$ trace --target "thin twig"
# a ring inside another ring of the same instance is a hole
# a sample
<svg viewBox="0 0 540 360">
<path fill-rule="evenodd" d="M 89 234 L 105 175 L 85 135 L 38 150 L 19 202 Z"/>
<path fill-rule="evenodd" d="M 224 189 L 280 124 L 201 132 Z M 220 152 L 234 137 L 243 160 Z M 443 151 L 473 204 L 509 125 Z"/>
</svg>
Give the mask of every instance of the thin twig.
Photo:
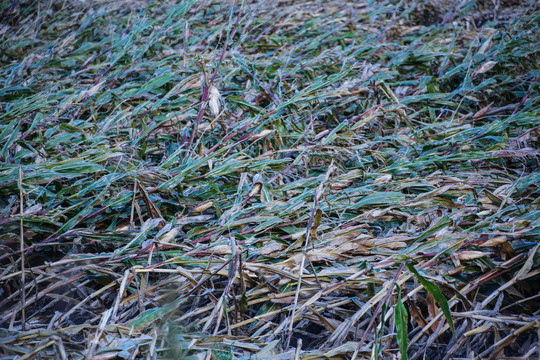
<svg viewBox="0 0 540 360">
<path fill-rule="evenodd" d="M 21 291 L 21 301 L 22 307 L 21 312 L 22 330 L 25 331 L 25 315 L 26 297 L 25 284 L 26 286 L 25 275 L 25 258 L 24 251 L 25 247 L 24 242 L 24 213 L 23 208 L 24 200 L 23 185 L 22 187 L 23 176 L 22 167 L 23 166 L 19 165 L 19 173 L 18 182 L 20 202 L 20 239 L 21 273 L 21 284 L 22 282 Z"/>
<path fill-rule="evenodd" d="M 202 96 L 201 103 L 194 127 L 188 143 L 188 148 L 191 148 L 197 131 L 199 127 L 201 121 L 204 116 L 205 112 L 209 99 L 209 94 L 210 86 L 213 86 L 218 73 L 220 67 L 224 59 L 227 49 L 229 41 L 234 37 L 242 12 L 244 4 L 243 1 L 235 22 L 231 31 L 228 35 L 221 53 L 218 63 L 210 80 L 208 80 L 205 76 L 205 80 L 202 85 Z"/>
</svg>

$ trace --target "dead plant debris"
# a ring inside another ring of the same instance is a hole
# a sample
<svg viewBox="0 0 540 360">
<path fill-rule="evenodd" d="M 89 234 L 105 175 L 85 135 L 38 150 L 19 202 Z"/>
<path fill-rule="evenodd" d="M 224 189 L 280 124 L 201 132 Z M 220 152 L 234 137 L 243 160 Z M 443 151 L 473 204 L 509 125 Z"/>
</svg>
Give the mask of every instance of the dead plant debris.
<svg viewBox="0 0 540 360">
<path fill-rule="evenodd" d="M 407 1 L 149 1 L 12 0 L 0 2 L 0 353 L 2 359 L 423 359 L 536 359 L 540 326 L 540 173 L 539 169 L 540 107 L 540 9 L 536 1 Z"/>
</svg>

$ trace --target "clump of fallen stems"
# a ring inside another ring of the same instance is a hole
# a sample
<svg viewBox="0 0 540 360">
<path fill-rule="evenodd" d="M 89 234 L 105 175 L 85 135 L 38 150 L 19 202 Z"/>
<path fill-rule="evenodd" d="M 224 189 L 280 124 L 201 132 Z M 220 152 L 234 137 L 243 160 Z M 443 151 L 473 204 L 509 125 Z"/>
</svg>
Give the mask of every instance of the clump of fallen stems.
<svg viewBox="0 0 540 360">
<path fill-rule="evenodd" d="M 539 88 L 539 6 L 533 1 L 332 1 L 328 2 L 254 1 L 243 4 L 226 1 L 149 2 L 7 1 L 0 4 L 0 352 L 4 358 L 106 359 L 110 358 L 277 359 L 362 359 L 366 358 L 437 359 L 522 359 L 538 356 L 540 255 Z"/>
</svg>

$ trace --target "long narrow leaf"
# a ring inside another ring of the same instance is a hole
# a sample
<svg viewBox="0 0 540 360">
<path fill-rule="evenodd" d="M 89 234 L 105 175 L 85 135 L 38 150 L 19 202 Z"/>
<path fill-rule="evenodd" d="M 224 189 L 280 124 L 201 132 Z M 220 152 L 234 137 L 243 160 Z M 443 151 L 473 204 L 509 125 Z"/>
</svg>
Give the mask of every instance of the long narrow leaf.
<svg viewBox="0 0 540 360">
<path fill-rule="evenodd" d="M 439 288 L 433 283 L 429 281 L 419 274 L 412 264 L 408 263 L 407 266 L 409 270 L 413 273 L 424 287 L 434 298 L 439 304 L 443 313 L 447 320 L 452 330 L 455 335 L 455 330 L 450 311 L 447 300 L 441 292 Z"/>
<path fill-rule="evenodd" d="M 408 346 L 408 330 L 407 332 L 408 324 L 408 314 L 406 309 L 402 301 L 401 290 L 399 286 L 397 286 L 398 292 L 398 297 L 394 313 L 395 317 L 396 330 L 397 334 L 396 336 L 399 347 L 402 360 L 408 360 L 407 348 Z"/>
</svg>

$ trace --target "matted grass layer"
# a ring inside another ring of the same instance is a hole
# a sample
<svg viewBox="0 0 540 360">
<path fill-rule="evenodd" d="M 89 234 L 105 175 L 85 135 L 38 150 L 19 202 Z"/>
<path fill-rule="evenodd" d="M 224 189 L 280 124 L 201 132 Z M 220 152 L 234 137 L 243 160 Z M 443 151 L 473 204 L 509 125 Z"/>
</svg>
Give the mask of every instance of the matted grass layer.
<svg viewBox="0 0 540 360">
<path fill-rule="evenodd" d="M 4 1 L 0 3 L 0 343 L 1 359 L 134 359 L 138 358 L 249 359 L 406 359 L 524 359 L 539 356 L 537 346 L 540 323 L 540 173 L 539 169 L 540 105 L 540 11 L 535 1 L 249 1 L 244 5 L 230 1 Z"/>
</svg>

